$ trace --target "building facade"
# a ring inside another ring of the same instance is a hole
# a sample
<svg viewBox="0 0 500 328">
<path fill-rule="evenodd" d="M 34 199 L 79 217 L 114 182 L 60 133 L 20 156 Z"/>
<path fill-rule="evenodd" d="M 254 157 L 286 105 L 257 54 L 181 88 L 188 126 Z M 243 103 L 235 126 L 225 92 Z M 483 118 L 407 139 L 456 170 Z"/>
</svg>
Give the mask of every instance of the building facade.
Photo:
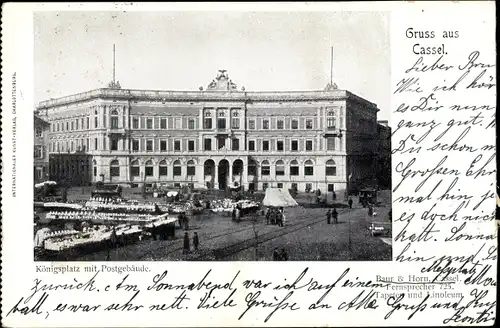
<svg viewBox="0 0 500 328">
<path fill-rule="evenodd" d="M 196 188 L 211 188 L 242 187 L 246 189 L 260 190 L 270 187 L 291 188 L 295 185 L 299 191 L 312 190 L 343 192 L 348 188 L 375 179 L 373 167 L 377 148 L 377 106 L 347 91 L 337 89 L 335 85 L 329 85 L 322 91 L 280 92 L 249 92 L 237 88 L 223 69 L 206 89 L 192 92 L 176 91 L 128 90 L 113 86 L 42 102 L 38 106 L 38 110 L 44 112 L 50 125 L 48 148 L 50 154 L 78 153 L 90 156 L 90 179 L 94 182 L 99 181 L 117 183 L 162 183 L 178 185 L 189 184 Z"/>
<path fill-rule="evenodd" d="M 377 165 L 377 184 L 380 188 L 389 189 L 391 188 L 391 172 L 392 168 L 391 161 L 391 129 L 388 124 L 388 121 L 384 120 L 380 120 L 377 125 L 378 137 Z"/>
<path fill-rule="evenodd" d="M 48 179 L 49 153 L 47 147 L 49 138 L 50 124 L 46 121 L 35 114 L 34 117 L 34 158 L 33 162 L 34 172 L 34 182 L 37 183 L 42 182 Z"/>
</svg>

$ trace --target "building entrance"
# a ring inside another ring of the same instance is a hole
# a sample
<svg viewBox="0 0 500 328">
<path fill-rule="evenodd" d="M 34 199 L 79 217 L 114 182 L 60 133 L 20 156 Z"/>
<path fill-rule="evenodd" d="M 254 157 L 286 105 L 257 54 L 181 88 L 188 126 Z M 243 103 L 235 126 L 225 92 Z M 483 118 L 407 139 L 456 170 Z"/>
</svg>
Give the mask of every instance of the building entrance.
<svg viewBox="0 0 500 328">
<path fill-rule="evenodd" d="M 228 177 L 229 173 L 229 163 L 228 161 L 224 159 L 219 162 L 218 171 L 218 181 L 219 189 L 221 190 L 225 190 L 227 186 Z"/>
</svg>

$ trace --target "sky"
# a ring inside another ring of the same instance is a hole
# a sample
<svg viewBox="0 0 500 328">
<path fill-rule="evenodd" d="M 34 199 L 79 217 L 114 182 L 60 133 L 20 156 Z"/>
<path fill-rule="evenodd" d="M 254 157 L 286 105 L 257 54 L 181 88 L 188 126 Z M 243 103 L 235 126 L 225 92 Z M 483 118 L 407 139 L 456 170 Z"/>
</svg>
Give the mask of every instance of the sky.
<svg viewBox="0 0 500 328">
<path fill-rule="evenodd" d="M 331 47 L 334 46 L 334 62 L 333 79 L 340 89 L 347 90 L 377 104 L 380 109 L 378 119 L 390 119 L 390 56 L 389 13 L 381 12 L 165 12 L 86 12 L 37 12 L 34 17 L 35 39 L 35 101 L 38 102 L 104 87 L 112 80 L 113 44 L 116 45 L 116 79 L 124 89 L 177 90 L 198 90 L 200 86 L 206 88 L 220 69 L 226 69 L 233 82 L 249 91 L 281 91 L 322 90 L 330 80 L 330 67 Z"/>
</svg>

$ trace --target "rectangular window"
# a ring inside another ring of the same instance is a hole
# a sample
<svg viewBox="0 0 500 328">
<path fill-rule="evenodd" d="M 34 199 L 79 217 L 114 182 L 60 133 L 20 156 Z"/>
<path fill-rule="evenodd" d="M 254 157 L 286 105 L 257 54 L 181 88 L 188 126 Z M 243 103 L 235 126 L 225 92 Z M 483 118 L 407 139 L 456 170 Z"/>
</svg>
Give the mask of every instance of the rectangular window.
<svg viewBox="0 0 500 328">
<path fill-rule="evenodd" d="M 266 130 L 269 129 L 269 120 L 265 119 L 262 123 L 263 123 L 262 128 Z"/>
<path fill-rule="evenodd" d="M 232 129 L 239 129 L 240 127 L 240 119 L 238 118 L 232 118 L 232 126 L 231 124 Z"/>
<path fill-rule="evenodd" d="M 333 192 L 334 190 L 334 184 L 328 184 L 328 190 L 327 188 L 328 192 Z"/>
<path fill-rule="evenodd" d="M 195 168 L 197 167 L 193 166 L 188 166 L 187 169 L 187 175 L 190 176 L 194 176 L 195 174 Z"/>
<path fill-rule="evenodd" d="M 116 139 L 111 139 L 110 145 L 110 149 L 113 151 L 117 151 L 118 149 L 118 140 Z"/>
<path fill-rule="evenodd" d="M 239 139 L 235 139 L 237 138 L 233 139 L 232 140 L 232 150 L 239 150 Z"/>
<path fill-rule="evenodd" d="M 86 129 L 89 129 L 90 127 L 90 119 L 91 118 L 87 117 L 86 122 Z"/>
<path fill-rule="evenodd" d="M 277 129 L 284 129 L 284 121 L 282 120 L 278 120 L 277 123 Z"/>
<path fill-rule="evenodd" d="M 175 118 L 174 123 L 174 125 L 175 129 L 179 130 L 182 129 L 182 125 L 181 122 L 182 124 L 181 118 Z"/>
<path fill-rule="evenodd" d="M 282 190 L 283 187 L 283 183 L 277 183 L 277 188 L 281 188 Z"/>
<path fill-rule="evenodd" d="M 306 140 L 306 151 L 312 151 L 313 149 L 313 141 L 311 140 Z"/>
<path fill-rule="evenodd" d="M 176 176 L 181 176 L 182 172 L 182 167 L 180 166 L 174 166 L 173 169 L 173 175 Z"/>
<path fill-rule="evenodd" d="M 310 176 L 314 175 L 314 171 L 313 166 L 305 166 L 304 169 L 304 173 L 306 176 Z"/>
<path fill-rule="evenodd" d="M 336 176 L 336 167 L 334 166 L 326 166 L 326 168 L 325 172 L 326 176 Z"/>
<path fill-rule="evenodd" d="M 74 128 L 74 123 L 72 120 L 71 125 L 71 129 L 73 132 Z"/>
<path fill-rule="evenodd" d="M 110 169 L 110 175 L 113 177 L 119 177 L 120 175 L 120 170 L 119 166 L 111 166 Z"/>
<path fill-rule="evenodd" d="M 195 120 L 193 119 L 189 119 L 188 122 L 188 129 L 193 130 L 195 129 Z"/>
<path fill-rule="evenodd" d="M 276 176 L 284 176 L 285 174 L 285 169 L 283 165 L 277 165 L 276 168 Z"/>
<path fill-rule="evenodd" d="M 265 191 L 268 187 L 269 186 L 268 183 L 263 183 L 263 190 Z"/>
<path fill-rule="evenodd" d="M 153 172 L 154 170 L 152 166 L 146 166 L 145 169 L 145 176 L 150 177 L 154 176 L 153 175 Z"/>
<path fill-rule="evenodd" d="M 95 128 L 98 128 L 98 117 L 95 117 L 94 121 L 95 125 Z"/>
<path fill-rule="evenodd" d="M 269 176 L 270 174 L 270 166 L 268 165 L 265 165 L 261 166 L 261 175 L 264 176 Z"/>
<path fill-rule="evenodd" d="M 174 140 L 174 151 L 181 151 L 181 141 L 179 140 Z"/>
<path fill-rule="evenodd" d="M 167 129 L 167 119 L 165 118 L 161 118 L 160 121 L 160 129 L 164 130 Z"/>
<path fill-rule="evenodd" d="M 103 150 L 106 150 L 107 146 L 106 142 L 107 140 L 105 137 L 103 140 Z"/>
<path fill-rule="evenodd" d="M 211 151 L 212 149 L 212 140 L 210 139 L 204 139 L 204 150 L 207 151 Z"/>
<path fill-rule="evenodd" d="M 34 158 L 37 159 L 42 159 L 43 157 L 43 150 L 42 146 L 37 145 L 37 146 L 34 147 Z"/>
<path fill-rule="evenodd" d="M 204 129 L 212 129 L 212 118 L 205 118 L 204 121 Z"/>
<path fill-rule="evenodd" d="M 294 129 L 298 129 L 298 120 L 292 120 L 291 123 L 291 128 Z"/>
<path fill-rule="evenodd" d="M 69 131 L 69 122 L 66 122 L 66 131 Z"/>
<path fill-rule="evenodd" d="M 262 144 L 262 150 L 265 151 L 269 151 L 269 142 L 268 140 L 264 140 Z"/>
<path fill-rule="evenodd" d="M 167 141 L 165 140 L 161 140 L 160 143 L 160 151 L 164 152 L 167 151 Z"/>
<path fill-rule="evenodd" d="M 138 177 L 140 174 L 140 168 L 138 166 L 135 166 L 131 167 L 131 176 L 134 177 Z"/>
<path fill-rule="evenodd" d="M 77 118 L 75 121 L 75 129 L 78 130 L 79 128 L 79 122 Z"/>
<path fill-rule="evenodd" d="M 255 141 L 251 140 L 250 140 L 248 144 L 248 150 L 251 151 L 255 151 Z"/>
<path fill-rule="evenodd" d="M 153 119 L 151 118 L 147 118 L 146 121 L 146 129 L 153 129 Z"/>
<path fill-rule="evenodd" d="M 132 140 L 132 151 L 137 152 L 139 151 L 139 140 Z"/>
<path fill-rule="evenodd" d="M 306 183 L 305 187 L 305 191 L 308 192 L 310 192 L 312 189 L 312 183 Z"/>
<path fill-rule="evenodd" d="M 94 150 L 98 150 L 98 138 L 94 138 Z"/>
<path fill-rule="evenodd" d="M 168 168 L 167 166 L 163 166 L 163 165 L 159 167 L 159 175 L 162 176 L 167 176 L 168 174 Z"/>
<path fill-rule="evenodd" d="M 224 137 L 220 137 L 218 138 L 217 139 L 218 145 L 218 149 L 221 149 L 225 147 L 225 143 L 226 141 Z"/>
<path fill-rule="evenodd" d="M 139 118 L 135 117 L 132 120 L 132 128 L 135 129 L 139 129 Z"/>
<path fill-rule="evenodd" d="M 290 166 L 290 175 L 293 176 L 298 176 L 299 174 L 299 167 L 297 166 Z"/>
<path fill-rule="evenodd" d="M 218 118 L 217 123 L 217 128 L 220 129 L 226 129 L 226 119 L 224 118 Z"/>
<path fill-rule="evenodd" d="M 37 137 L 41 137 L 42 135 L 42 128 L 40 127 L 36 127 L 35 132 L 35 136 Z"/>
<path fill-rule="evenodd" d="M 292 140 L 291 143 L 291 150 L 294 151 L 298 151 L 298 141 L 296 140 Z"/>
<path fill-rule="evenodd" d="M 298 189 L 298 184 L 296 183 L 292 183 L 291 185 L 291 189 L 296 190 Z"/>
<path fill-rule="evenodd" d="M 335 138 L 331 137 L 329 138 L 327 138 L 327 150 L 333 151 L 334 149 L 335 151 Z"/>
<path fill-rule="evenodd" d="M 255 120 L 249 120 L 248 123 L 248 129 L 254 130 L 255 128 Z"/>
<path fill-rule="evenodd" d="M 153 140 L 146 140 L 146 151 L 148 152 L 152 152 L 153 150 Z"/>
<path fill-rule="evenodd" d="M 195 151 L 195 141 L 193 140 L 189 140 L 188 143 L 188 151 L 192 152 Z"/>
<path fill-rule="evenodd" d="M 306 122 L 306 129 L 313 129 L 313 120 L 311 119 L 307 119 Z"/>
<path fill-rule="evenodd" d="M 277 141 L 276 147 L 277 151 L 283 151 L 284 149 L 284 142 L 282 141 Z"/>
</svg>

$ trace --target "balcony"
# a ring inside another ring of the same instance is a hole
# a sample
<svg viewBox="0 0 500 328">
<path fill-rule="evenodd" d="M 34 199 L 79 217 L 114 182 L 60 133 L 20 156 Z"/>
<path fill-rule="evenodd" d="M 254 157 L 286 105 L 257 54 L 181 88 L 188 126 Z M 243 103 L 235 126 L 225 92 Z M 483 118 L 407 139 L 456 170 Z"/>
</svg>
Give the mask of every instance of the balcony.
<svg viewBox="0 0 500 328">
<path fill-rule="evenodd" d="M 124 136 L 126 134 L 126 130 L 124 128 L 120 128 L 112 127 L 113 128 L 108 128 L 106 131 L 108 136 L 115 135 L 119 135 Z"/>
<path fill-rule="evenodd" d="M 342 130 L 338 129 L 334 127 L 328 127 L 324 129 L 323 133 L 323 137 L 335 137 L 342 138 L 343 135 Z"/>
<path fill-rule="evenodd" d="M 229 136 L 233 134 L 232 129 L 224 128 L 217 127 L 215 131 L 217 136 Z"/>
</svg>

